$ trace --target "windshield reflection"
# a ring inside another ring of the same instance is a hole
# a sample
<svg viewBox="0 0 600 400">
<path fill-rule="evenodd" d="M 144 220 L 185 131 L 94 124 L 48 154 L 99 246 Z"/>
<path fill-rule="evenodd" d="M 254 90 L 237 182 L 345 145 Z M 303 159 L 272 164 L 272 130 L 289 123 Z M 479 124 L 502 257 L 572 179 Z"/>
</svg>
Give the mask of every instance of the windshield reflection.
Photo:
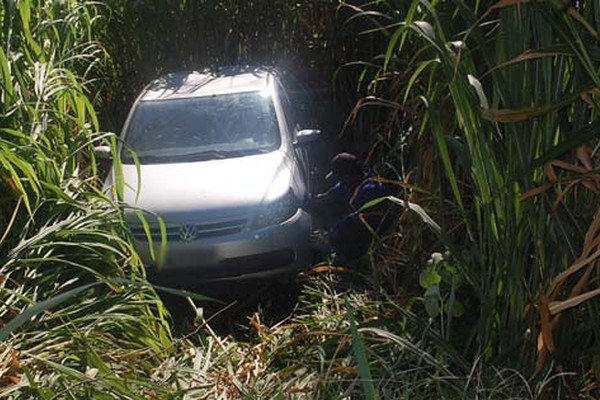
<svg viewBox="0 0 600 400">
<path fill-rule="evenodd" d="M 140 163 L 145 164 L 187 162 L 236 157 L 273 151 L 280 146 L 281 140 L 275 112 L 271 98 L 263 96 L 261 92 L 249 92 L 212 96 L 174 99 L 155 101 L 143 101 L 138 104 L 130 121 L 125 137 L 126 144 L 138 155 Z M 125 148 L 122 155 L 123 162 L 129 164 L 134 163 L 134 156 Z"/>
</svg>

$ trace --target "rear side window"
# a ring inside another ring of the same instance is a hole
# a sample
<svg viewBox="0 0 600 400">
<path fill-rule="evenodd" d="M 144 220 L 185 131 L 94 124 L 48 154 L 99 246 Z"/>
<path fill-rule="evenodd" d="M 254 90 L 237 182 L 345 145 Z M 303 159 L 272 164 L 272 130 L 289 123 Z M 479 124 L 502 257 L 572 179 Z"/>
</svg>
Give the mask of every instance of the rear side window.
<svg viewBox="0 0 600 400">
<path fill-rule="evenodd" d="M 290 135 L 294 135 L 296 129 L 294 116 L 293 111 L 290 100 L 285 90 L 284 91 L 280 85 L 278 85 L 279 90 L 279 96 L 285 117 L 287 128 Z"/>
<path fill-rule="evenodd" d="M 260 92 L 247 92 L 212 96 L 141 102 L 137 105 L 125 134 L 125 142 L 138 156 L 142 164 L 185 162 L 216 158 L 226 158 L 268 152 L 279 148 L 281 139 L 272 99 Z M 133 163 L 133 158 L 128 150 L 124 150 L 122 156 L 123 163 Z"/>
</svg>

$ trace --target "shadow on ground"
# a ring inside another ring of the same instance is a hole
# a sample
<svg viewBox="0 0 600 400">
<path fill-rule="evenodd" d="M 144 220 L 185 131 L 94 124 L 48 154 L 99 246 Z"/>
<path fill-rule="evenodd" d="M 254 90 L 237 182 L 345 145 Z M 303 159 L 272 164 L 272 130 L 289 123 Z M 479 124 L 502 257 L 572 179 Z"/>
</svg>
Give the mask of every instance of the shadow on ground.
<svg viewBox="0 0 600 400">
<path fill-rule="evenodd" d="M 273 325 L 289 316 L 297 305 L 301 289 L 297 279 L 289 279 L 284 281 L 278 280 L 256 280 L 239 282 L 215 283 L 201 285 L 193 289 L 196 293 L 213 298 L 218 301 L 200 301 L 169 294 L 161 294 L 164 304 L 169 310 L 173 319 L 174 332 L 176 336 L 184 336 L 205 321 L 216 334 L 223 336 L 230 335 L 241 340 L 246 334 L 249 319 L 255 312 L 260 312 L 262 321 L 268 325 Z"/>
</svg>

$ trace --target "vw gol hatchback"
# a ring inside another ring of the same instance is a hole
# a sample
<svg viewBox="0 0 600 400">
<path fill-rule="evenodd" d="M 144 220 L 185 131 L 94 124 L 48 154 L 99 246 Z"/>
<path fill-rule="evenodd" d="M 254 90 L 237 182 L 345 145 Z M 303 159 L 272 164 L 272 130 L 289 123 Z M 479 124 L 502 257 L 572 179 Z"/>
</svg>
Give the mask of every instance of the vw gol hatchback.
<svg viewBox="0 0 600 400">
<path fill-rule="evenodd" d="M 191 284 L 195 281 L 266 276 L 294 271 L 308 264 L 311 218 L 300 206 L 309 189 L 306 144 L 316 138 L 320 131 L 295 129 L 290 103 L 282 86 L 274 74 L 266 70 L 232 75 L 221 75 L 198 73 L 171 74 L 152 82 L 136 100 L 125 124 L 122 137 L 126 144 L 121 151 L 122 168 L 125 184 L 125 203 L 144 211 L 150 228 L 150 235 L 132 212 L 127 218 L 139 252 L 157 281 L 175 284 Z M 153 215 L 160 216 L 166 229 L 166 254 L 160 255 L 161 225 Z M 151 247 L 156 250 L 156 257 L 151 257 Z"/>
</svg>

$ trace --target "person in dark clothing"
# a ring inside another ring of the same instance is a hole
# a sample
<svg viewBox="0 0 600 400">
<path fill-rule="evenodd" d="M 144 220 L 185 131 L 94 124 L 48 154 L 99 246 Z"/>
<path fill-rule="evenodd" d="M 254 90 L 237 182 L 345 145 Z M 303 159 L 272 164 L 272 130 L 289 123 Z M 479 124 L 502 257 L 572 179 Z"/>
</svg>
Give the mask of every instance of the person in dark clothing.
<svg viewBox="0 0 600 400">
<path fill-rule="evenodd" d="M 327 233 L 328 243 L 338 259 L 345 261 L 350 261 L 358 258 L 367 252 L 373 238 L 373 233 L 377 231 L 385 215 L 384 205 L 365 207 L 369 202 L 392 194 L 388 188 L 371 174 L 364 172 L 355 155 L 348 153 L 341 153 L 333 157 L 330 163 L 331 170 L 327 177 L 335 179 L 335 183 L 325 193 L 319 194 L 309 200 L 307 210 L 316 214 L 328 213 L 333 221 Z"/>
</svg>

